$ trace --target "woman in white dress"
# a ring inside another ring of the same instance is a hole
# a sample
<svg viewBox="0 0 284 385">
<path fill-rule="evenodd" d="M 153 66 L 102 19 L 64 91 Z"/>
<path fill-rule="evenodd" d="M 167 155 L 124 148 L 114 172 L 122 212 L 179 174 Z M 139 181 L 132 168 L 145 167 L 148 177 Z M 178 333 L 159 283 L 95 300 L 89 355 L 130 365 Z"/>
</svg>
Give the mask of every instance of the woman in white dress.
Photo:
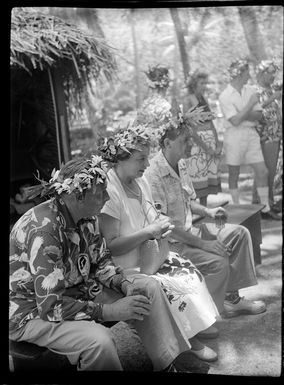
<svg viewBox="0 0 284 385">
<path fill-rule="evenodd" d="M 105 160 L 110 161 L 113 167 L 108 171 L 108 183 L 107 190 L 110 198 L 102 209 L 100 217 L 100 229 L 113 256 L 114 262 L 120 265 L 129 276 L 138 272 L 150 275 L 159 281 L 165 292 L 173 309 L 173 315 L 180 328 L 186 335 L 191 345 L 191 352 L 202 360 L 215 361 L 218 355 L 210 348 L 204 345 L 197 339 L 196 335 L 202 336 L 202 331 L 209 330 L 219 317 L 218 311 L 209 293 L 202 275 L 194 265 L 187 259 L 181 258 L 178 254 L 169 251 L 167 238 L 172 228 L 168 218 L 160 215 L 154 205 L 149 185 L 143 174 L 148 165 L 151 138 L 148 127 L 144 125 L 139 125 L 117 133 L 114 138 L 114 144 L 101 147 L 102 155 Z"/>
</svg>

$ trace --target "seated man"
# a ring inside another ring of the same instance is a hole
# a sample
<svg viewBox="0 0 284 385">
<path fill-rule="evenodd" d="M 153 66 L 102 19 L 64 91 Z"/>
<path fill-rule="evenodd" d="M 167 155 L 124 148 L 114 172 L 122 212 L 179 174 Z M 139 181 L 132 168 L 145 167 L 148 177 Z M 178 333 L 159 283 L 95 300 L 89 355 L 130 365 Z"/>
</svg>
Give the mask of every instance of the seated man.
<svg viewBox="0 0 284 385">
<path fill-rule="evenodd" d="M 249 231 L 244 226 L 227 224 L 218 233 L 215 224 L 209 223 L 204 224 L 199 227 L 192 226 L 192 214 L 203 215 L 214 218 L 217 212 L 225 212 L 224 208 L 220 207 L 209 209 L 197 203 L 195 194 L 184 158 L 188 157 L 190 150 L 190 133 L 189 124 L 193 122 L 183 119 L 176 122 L 172 121 L 164 126 L 159 135 L 159 141 L 161 149 L 150 161 L 150 165 L 144 173 L 150 185 L 155 204 L 160 207 L 161 213 L 170 217 L 175 227 L 171 232 L 170 250 L 178 252 L 181 256 L 189 258 L 203 274 L 209 291 L 213 298 L 219 311 L 228 317 L 240 314 L 257 314 L 265 311 L 267 306 L 261 301 L 250 301 L 240 297 L 237 290 L 257 284 L 253 258 L 252 243 Z"/>
<path fill-rule="evenodd" d="M 107 321 L 132 321 L 153 364 L 154 370 L 172 369 L 172 361 L 182 352 L 190 349 L 188 342 L 183 336 L 172 315 L 170 305 L 165 294 L 156 281 L 146 276 L 134 275 L 126 279 L 121 268 L 114 265 L 109 251 L 99 233 L 97 216 L 108 198 L 106 190 L 106 173 L 100 157 L 93 156 L 93 159 L 77 158 L 65 164 L 61 169 L 53 174 L 49 182 L 41 181 L 41 185 L 30 188 L 30 198 L 39 194 L 43 197 L 48 195 L 53 197 L 30 209 L 15 224 L 10 235 L 10 295 L 9 338 L 14 341 L 24 341 L 46 347 L 55 352 L 66 356 L 72 364 L 77 365 L 77 370 L 123 370 L 110 330 L 100 323 Z"/>
</svg>

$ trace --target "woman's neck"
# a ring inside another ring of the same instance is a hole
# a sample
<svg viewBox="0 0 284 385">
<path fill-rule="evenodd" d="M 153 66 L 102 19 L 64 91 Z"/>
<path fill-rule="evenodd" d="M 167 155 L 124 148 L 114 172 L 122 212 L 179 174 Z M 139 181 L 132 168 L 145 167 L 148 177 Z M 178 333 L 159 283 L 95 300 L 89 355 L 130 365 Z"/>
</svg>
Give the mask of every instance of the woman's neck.
<svg viewBox="0 0 284 385">
<path fill-rule="evenodd" d="M 119 179 L 123 184 L 130 185 L 135 181 L 135 178 L 129 177 L 131 176 L 126 176 L 123 171 L 118 165 L 115 169 L 114 169 Z"/>
</svg>

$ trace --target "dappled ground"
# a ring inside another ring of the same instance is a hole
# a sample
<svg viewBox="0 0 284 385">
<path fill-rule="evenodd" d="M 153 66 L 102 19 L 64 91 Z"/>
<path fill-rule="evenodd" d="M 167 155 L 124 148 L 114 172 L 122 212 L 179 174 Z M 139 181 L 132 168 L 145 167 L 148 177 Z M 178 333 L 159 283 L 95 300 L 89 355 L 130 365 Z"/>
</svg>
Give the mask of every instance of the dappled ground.
<svg viewBox="0 0 284 385">
<path fill-rule="evenodd" d="M 281 296 L 282 288 L 282 224 L 278 222 L 268 221 L 262 221 L 262 230 L 263 242 L 261 248 L 262 264 L 257 266 L 258 285 L 240 291 L 240 294 L 245 296 L 250 299 L 263 299 L 267 305 L 267 311 L 262 314 L 254 316 L 242 316 L 225 320 L 219 323 L 220 337 L 213 342 L 207 343 L 218 352 L 219 356 L 218 362 L 210 365 L 209 374 L 219 374 L 265 376 L 279 376 L 281 372 L 281 358 L 282 354 L 281 339 L 281 308 L 282 300 Z"/>
<path fill-rule="evenodd" d="M 261 222 L 262 232 L 262 239 L 261 252 L 262 264 L 256 267 L 258 281 L 258 285 L 240 290 L 240 295 L 250 299 L 261 299 L 265 301 L 268 309 L 265 313 L 253 316 L 245 315 L 229 319 L 225 319 L 217 323 L 221 335 L 217 339 L 204 341 L 209 346 L 218 352 L 219 357 L 218 361 L 209 365 L 204 364 L 193 356 L 186 353 L 180 356 L 177 361 L 180 368 L 185 367 L 193 373 L 206 373 L 212 375 L 253 376 L 267 376 L 278 377 L 281 373 L 281 363 L 282 351 L 281 340 L 282 278 L 282 221 L 265 220 Z M 115 325 L 115 335 L 125 370 L 135 370 L 146 371 L 151 370 L 151 365 L 137 336 L 133 335 L 129 341 L 129 330 L 125 323 Z M 246 204 L 251 203 L 251 180 L 248 176 L 241 175 L 241 203 Z M 230 200 L 226 183 L 227 178 L 224 174 L 222 184 L 223 192 L 217 195 L 209 196 L 208 205 L 216 205 L 219 201 Z"/>
</svg>

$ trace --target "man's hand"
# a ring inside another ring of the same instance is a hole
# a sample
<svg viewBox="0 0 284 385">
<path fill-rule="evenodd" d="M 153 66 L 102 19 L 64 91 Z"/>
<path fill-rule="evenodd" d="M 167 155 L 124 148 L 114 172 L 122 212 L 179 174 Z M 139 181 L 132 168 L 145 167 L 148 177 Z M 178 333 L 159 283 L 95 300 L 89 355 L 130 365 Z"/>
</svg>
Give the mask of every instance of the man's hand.
<svg viewBox="0 0 284 385">
<path fill-rule="evenodd" d="M 126 296 L 130 296 L 140 294 L 146 296 L 148 299 L 149 297 L 145 286 L 145 282 L 142 282 L 139 280 L 135 281 L 132 282 L 132 283 L 128 281 L 124 281 L 122 287 L 123 292 Z M 124 284 L 128 283 L 127 284 L 127 285 Z"/>
<path fill-rule="evenodd" d="M 134 296 L 129 296 L 122 298 L 111 304 L 104 304 L 102 311 L 103 321 L 117 321 L 138 320 L 143 321 L 145 316 L 149 315 L 151 307 L 151 302 L 146 296 L 142 295 L 132 295 Z"/>
<path fill-rule="evenodd" d="M 224 214 L 224 215 L 227 220 L 228 216 L 228 215 L 226 211 L 223 207 L 219 206 L 221 207 L 211 208 L 207 208 L 206 210 L 207 216 L 208 216 L 214 219 L 217 213 L 221 213 Z"/>
</svg>

